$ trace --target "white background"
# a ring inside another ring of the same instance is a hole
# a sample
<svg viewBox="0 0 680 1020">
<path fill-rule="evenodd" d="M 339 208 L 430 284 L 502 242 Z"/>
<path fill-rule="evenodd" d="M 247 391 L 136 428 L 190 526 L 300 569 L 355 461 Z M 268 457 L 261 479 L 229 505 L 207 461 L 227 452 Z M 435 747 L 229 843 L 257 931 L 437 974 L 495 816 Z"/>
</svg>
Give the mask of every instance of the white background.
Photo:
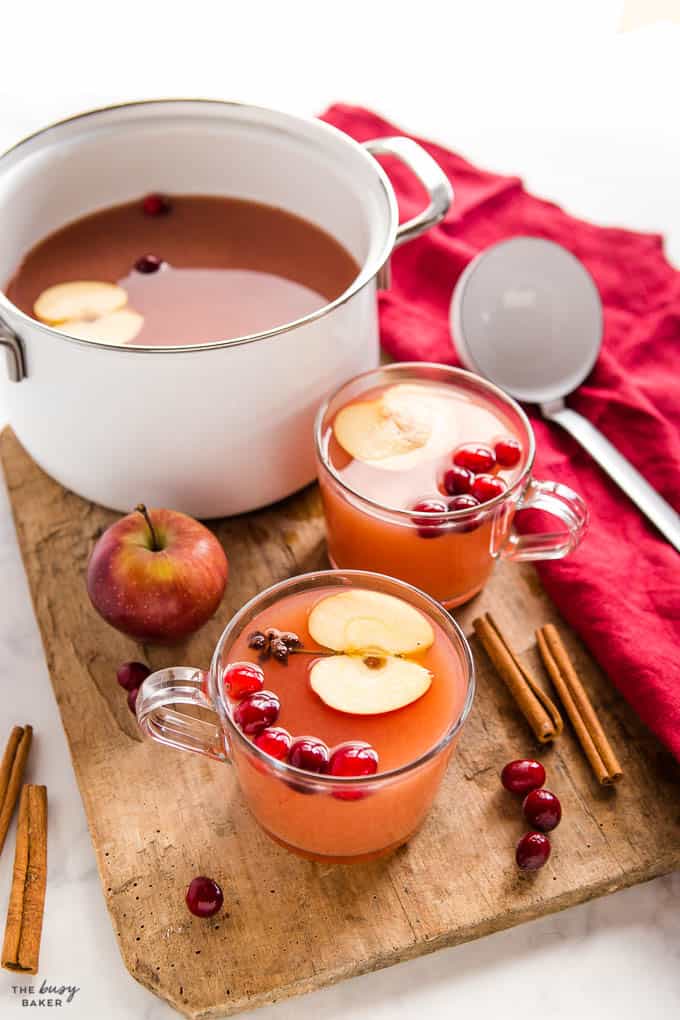
<svg viewBox="0 0 680 1020">
<path fill-rule="evenodd" d="M 216 3 L 99 3 L 23 1 L 5 5 L 0 60 L 0 144 L 2 148 L 49 121 L 100 104 L 154 96 L 198 96 L 244 100 L 311 115 L 336 99 L 371 106 L 407 129 L 441 141 L 489 169 L 520 174 L 534 191 L 596 221 L 664 232 L 670 259 L 680 266 L 680 144 L 678 122 L 680 26 L 665 20 L 622 33 L 623 2 L 521 2 L 394 0 Z M 648 884 L 557 916 L 261 1011 L 261 1020 L 373 1020 L 472 1015 L 517 1020 L 531 1014 L 547 1018 L 637 1018 L 642 1009 L 647 1020 L 680 1014 L 680 877 Z M 129 978 L 120 961 L 100 891 L 91 847 L 36 629 L 4 492 L 0 492 L 0 676 L 5 696 L 0 703 L 1 740 L 15 721 L 32 720 L 38 733 L 29 776 L 50 786 L 50 872 L 40 979 L 80 985 L 75 1001 L 59 1013 L 80 1020 L 160 1020 L 175 1014 Z M 15 977 L 0 973 L 0 1018 L 28 1016 L 11 990 Z M 12 832 L 0 865 L 0 914 L 4 917 L 14 843 Z M 664 0 L 640 0 L 634 6 L 651 14 Z"/>
</svg>

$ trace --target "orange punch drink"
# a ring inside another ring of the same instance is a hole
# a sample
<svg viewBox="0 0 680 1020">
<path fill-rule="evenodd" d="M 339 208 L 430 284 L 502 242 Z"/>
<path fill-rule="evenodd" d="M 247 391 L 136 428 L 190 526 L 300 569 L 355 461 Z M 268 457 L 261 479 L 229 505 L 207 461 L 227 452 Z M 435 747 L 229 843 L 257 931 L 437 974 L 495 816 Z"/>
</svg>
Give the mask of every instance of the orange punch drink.
<svg viewBox="0 0 680 1020">
<path fill-rule="evenodd" d="M 458 734 L 471 705 L 474 686 L 472 660 L 465 638 L 450 617 L 427 596 L 397 581 L 368 573 L 324 571 L 288 580 L 257 597 L 234 618 L 219 645 L 211 673 L 212 694 L 228 737 L 229 749 L 247 803 L 258 822 L 272 838 L 289 849 L 315 859 L 349 862 L 373 858 L 402 844 L 419 828 L 436 794 Z"/>
</svg>

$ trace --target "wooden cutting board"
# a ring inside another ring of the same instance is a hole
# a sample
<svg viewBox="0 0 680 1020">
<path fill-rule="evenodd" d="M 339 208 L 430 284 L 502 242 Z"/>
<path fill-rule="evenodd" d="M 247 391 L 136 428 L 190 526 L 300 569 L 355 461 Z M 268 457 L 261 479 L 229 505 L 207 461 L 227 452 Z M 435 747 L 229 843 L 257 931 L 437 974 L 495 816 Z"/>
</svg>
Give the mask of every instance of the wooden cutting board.
<svg viewBox="0 0 680 1020">
<path fill-rule="evenodd" d="M 644 728 L 557 615 L 531 568 L 501 564 L 485 593 L 457 614 L 468 634 L 472 616 L 490 608 L 523 657 L 544 678 L 534 646 L 533 628 L 549 620 L 559 624 L 623 765 L 625 777 L 618 789 L 598 788 L 570 730 L 550 749 L 537 749 L 521 716 L 480 648 L 472 641 L 478 668 L 478 692 L 475 705 L 429 820 L 409 845 L 388 858 L 364 865 L 334 866 L 306 862 L 277 847 L 261 833 L 243 805 L 230 767 L 141 741 L 114 676 L 121 661 L 140 657 L 155 668 L 172 664 L 206 665 L 224 622 L 248 598 L 273 581 L 325 565 L 323 520 L 315 487 L 263 512 L 217 523 L 215 529 L 230 556 L 230 583 L 220 612 L 197 636 L 175 650 L 141 647 L 108 627 L 91 609 L 85 593 L 83 575 L 94 540 L 117 516 L 78 498 L 47 477 L 26 454 L 10 430 L 0 436 L 0 452 L 48 665 L 88 817 L 104 893 L 125 965 L 136 979 L 191 1018 L 217 1017 L 265 1004 L 496 931 L 655 876 L 680 866 L 680 775 L 674 761 Z M 562 800 L 563 814 L 549 865 L 533 876 L 519 875 L 514 865 L 514 845 L 523 830 L 518 803 L 500 788 L 497 772 L 508 759 L 538 753 L 548 769 L 549 785 Z M 196 874 L 213 875 L 225 890 L 225 910 L 208 922 L 191 917 L 184 904 L 185 887 Z"/>
</svg>

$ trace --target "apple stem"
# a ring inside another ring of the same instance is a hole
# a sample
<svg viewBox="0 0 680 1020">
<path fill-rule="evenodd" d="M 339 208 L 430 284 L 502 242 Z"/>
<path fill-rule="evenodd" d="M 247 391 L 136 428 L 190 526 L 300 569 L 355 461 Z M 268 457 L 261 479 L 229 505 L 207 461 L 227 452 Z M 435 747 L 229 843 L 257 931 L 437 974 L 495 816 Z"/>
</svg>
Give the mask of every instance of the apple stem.
<svg viewBox="0 0 680 1020">
<path fill-rule="evenodd" d="M 148 511 L 144 504 L 140 504 L 135 508 L 144 518 L 150 531 L 151 543 L 151 551 L 161 551 L 161 546 L 159 542 Z"/>
</svg>

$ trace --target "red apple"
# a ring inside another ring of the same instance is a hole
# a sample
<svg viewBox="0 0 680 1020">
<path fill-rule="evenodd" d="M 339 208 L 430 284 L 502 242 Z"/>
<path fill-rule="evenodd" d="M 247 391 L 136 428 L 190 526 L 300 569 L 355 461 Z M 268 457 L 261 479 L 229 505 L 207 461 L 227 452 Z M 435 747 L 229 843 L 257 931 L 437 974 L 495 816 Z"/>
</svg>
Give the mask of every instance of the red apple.
<svg viewBox="0 0 680 1020">
<path fill-rule="evenodd" d="M 107 622 L 119 630 L 142 641 L 173 644 L 200 628 L 216 611 L 225 589 L 228 572 L 227 559 L 220 543 L 206 527 L 185 514 L 165 509 L 148 510 L 141 504 L 135 511 L 110 526 L 97 541 L 89 561 L 87 573 L 87 590 L 93 606 Z"/>
</svg>

